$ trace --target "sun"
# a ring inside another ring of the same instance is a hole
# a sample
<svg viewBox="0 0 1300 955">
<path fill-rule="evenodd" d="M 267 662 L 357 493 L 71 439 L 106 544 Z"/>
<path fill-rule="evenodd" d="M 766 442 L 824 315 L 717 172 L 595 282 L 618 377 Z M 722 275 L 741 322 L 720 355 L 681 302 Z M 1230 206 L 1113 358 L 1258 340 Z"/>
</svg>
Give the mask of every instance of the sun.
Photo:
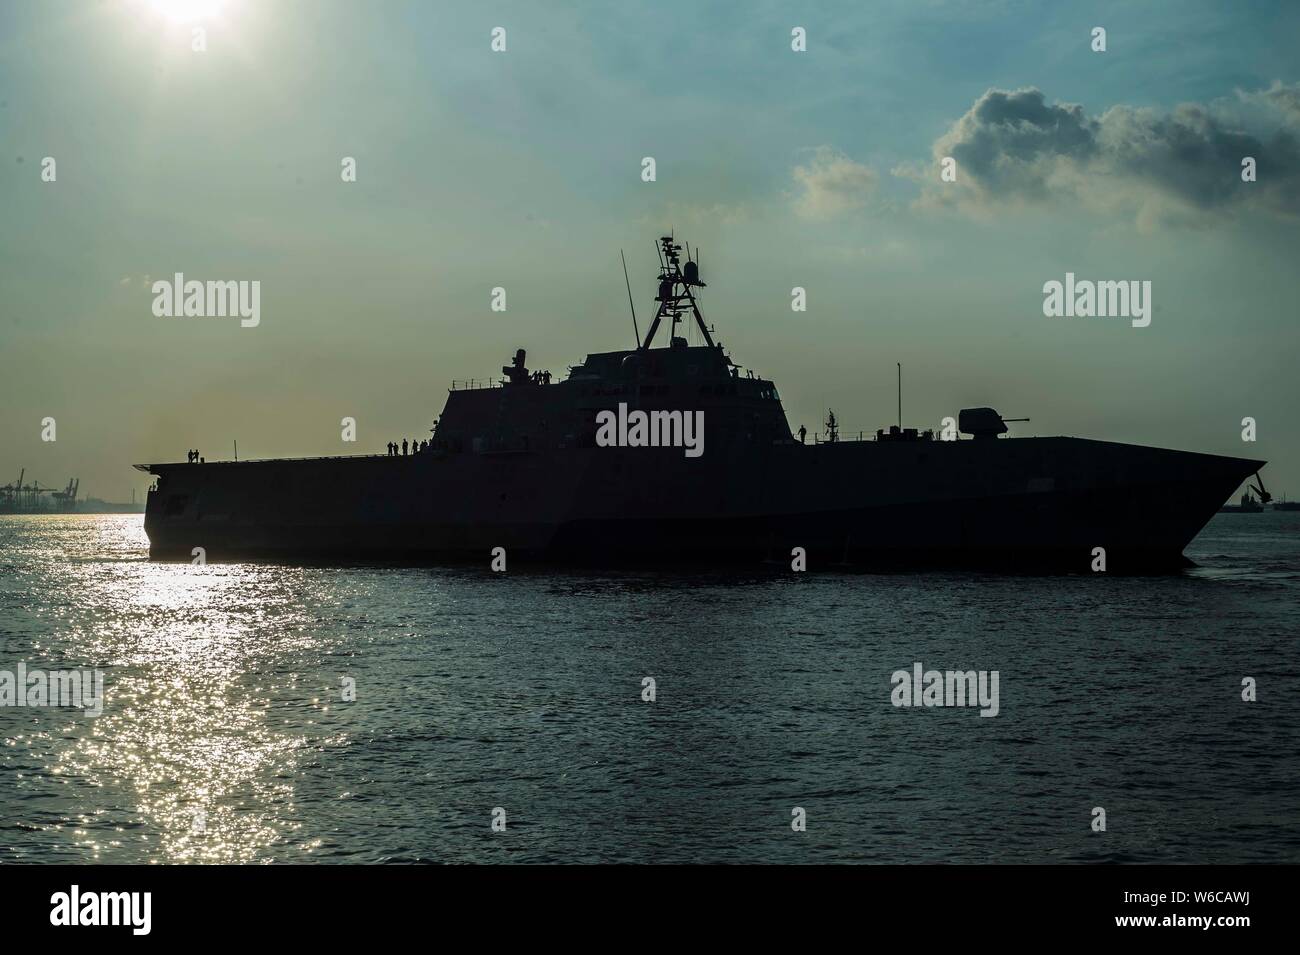
<svg viewBox="0 0 1300 955">
<path fill-rule="evenodd" d="M 158 13 L 175 23 L 189 23 L 214 18 L 220 14 L 223 0 L 151 0 L 151 6 Z"/>
</svg>

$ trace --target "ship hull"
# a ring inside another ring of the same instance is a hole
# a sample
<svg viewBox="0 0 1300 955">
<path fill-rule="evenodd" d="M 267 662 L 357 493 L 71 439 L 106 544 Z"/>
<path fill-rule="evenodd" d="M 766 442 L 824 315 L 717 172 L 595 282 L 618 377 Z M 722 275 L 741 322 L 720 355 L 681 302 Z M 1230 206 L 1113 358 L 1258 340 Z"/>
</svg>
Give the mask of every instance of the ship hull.
<svg viewBox="0 0 1300 955">
<path fill-rule="evenodd" d="M 801 547 L 809 568 L 843 566 L 883 569 L 946 567 L 1090 572 L 1102 552 L 1107 572 L 1164 572 L 1188 565 L 1182 551 L 1217 510 L 1263 462 L 1069 438 L 947 442 L 848 442 L 831 445 L 725 446 L 694 460 L 671 448 L 588 448 L 501 454 L 473 453 L 184 465 L 150 465 L 160 484 L 149 496 L 145 524 L 153 558 L 192 560 L 200 547 L 206 560 L 469 562 L 487 564 L 494 548 L 504 548 L 509 560 L 577 564 L 788 564 Z"/>
</svg>

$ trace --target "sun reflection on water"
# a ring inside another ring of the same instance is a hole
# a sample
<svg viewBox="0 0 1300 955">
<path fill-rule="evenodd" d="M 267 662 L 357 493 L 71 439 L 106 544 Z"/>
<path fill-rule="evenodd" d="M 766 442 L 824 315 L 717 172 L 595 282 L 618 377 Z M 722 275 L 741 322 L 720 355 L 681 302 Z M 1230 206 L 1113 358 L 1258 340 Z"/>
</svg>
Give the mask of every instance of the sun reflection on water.
<svg viewBox="0 0 1300 955">
<path fill-rule="evenodd" d="M 266 566 L 163 564 L 142 559 L 147 546 L 139 516 L 95 517 L 73 515 L 48 518 L 28 553 L 15 553 L 3 594 L 6 612 L 23 606 L 47 608 L 28 621 L 11 619 L 4 634 L 5 667 L 22 658 L 32 665 L 98 667 L 106 672 L 104 714 L 92 719 L 74 711 L 28 709 L 0 714 L 7 746 L 27 784 L 21 814 L 39 821 L 30 827 L 60 832 L 82 858 L 99 861 L 137 860 L 143 842 L 151 861 L 241 862 L 258 860 L 273 842 L 295 842 L 302 823 L 295 818 L 295 776 L 304 748 L 330 742 L 320 721 L 328 702 L 319 659 L 332 648 L 312 634 L 303 605 L 322 598 L 297 569 Z M 83 798 L 72 812 L 67 809 L 69 790 L 97 794 L 92 802 L 118 810 L 94 809 Z M 43 550 L 61 551 L 63 559 L 53 560 Z M 72 596 L 64 601 L 49 598 L 60 591 Z"/>
</svg>

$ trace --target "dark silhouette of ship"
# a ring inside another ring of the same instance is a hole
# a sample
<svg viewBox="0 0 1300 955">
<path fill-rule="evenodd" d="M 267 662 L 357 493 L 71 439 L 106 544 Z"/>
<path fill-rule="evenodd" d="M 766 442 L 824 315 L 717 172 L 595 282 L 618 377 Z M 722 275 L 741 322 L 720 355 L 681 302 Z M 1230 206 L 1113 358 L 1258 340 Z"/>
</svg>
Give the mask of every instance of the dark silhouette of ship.
<svg viewBox="0 0 1300 955">
<path fill-rule="evenodd" d="M 1262 479 L 1257 475 L 1258 485 L 1248 485 L 1248 489 L 1242 494 L 1238 504 L 1225 504 L 1219 508 L 1219 513 L 1259 513 L 1264 511 L 1264 506 L 1270 502 L 1271 496 L 1268 491 L 1264 488 Z M 1255 496 L 1251 496 L 1253 491 Z M 1278 507 L 1274 503 L 1274 508 Z"/>
<path fill-rule="evenodd" d="M 846 564 L 873 567 L 955 566 L 1088 572 L 1103 547 L 1108 572 L 1164 571 L 1188 565 L 1183 550 L 1240 484 L 1265 462 L 1068 437 L 1008 438 L 1006 421 L 988 407 L 960 411 L 959 431 L 972 439 L 943 440 L 900 424 L 856 440 L 842 438 L 832 420 L 824 440 L 791 433 L 775 384 L 735 365 L 704 322 L 697 300 L 699 264 L 669 236 L 659 241 L 660 269 L 655 320 L 634 349 L 591 354 L 562 381 L 527 369 L 522 349 L 497 381 L 464 388 L 454 382 L 427 448 L 419 453 L 300 459 L 136 465 L 158 477 L 148 496 L 145 523 L 153 558 L 189 558 L 202 546 L 208 559 L 489 561 L 494 548 L 504 548 L 510 559 L 592 564 L 791 561 L 794 548 L 802 548 L 810 567 Z M 611 443 L 608 421 L 640 411 L 660 423 L 660 434 L 672 437 L 678 420 L 702 412 L 701 454 L 679 446 L 638 446 L 633 428 Z M 677 329 L 691 317 L 704 344 L 690 345 Z M 667 344 L 653 347 L 664 322 Z"/>
<path fill-rule="evenodd" d="M 1238 504 L 1225 504 L 1219 508 L 1219 513 L 1259 513 L 1264 511 L 1264 505 L 1258 500 L 1256 500 L 1248 491 L 1240 497 Z"/>
</svg>

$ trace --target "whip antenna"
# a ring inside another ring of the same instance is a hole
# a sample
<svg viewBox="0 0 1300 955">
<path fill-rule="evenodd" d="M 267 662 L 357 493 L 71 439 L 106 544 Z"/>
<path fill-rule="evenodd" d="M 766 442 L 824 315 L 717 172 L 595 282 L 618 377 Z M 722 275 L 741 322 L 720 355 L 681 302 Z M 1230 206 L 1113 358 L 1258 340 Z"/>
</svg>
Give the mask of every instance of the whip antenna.
<svg viewBox="0 0 1300 955">
<path fill-rule="evenodd" d="M 625 257 L 622 249 L 620 249 L 620 257 L 622 261 L 625 278 L 625 283 L 627 287 L 630 308 L 634 325 L 634 330 L 636 337 L 638 350 L 640 349 L 641 343 L 635 313 L 633 298 L 630 287 Z"/>
</svg>

